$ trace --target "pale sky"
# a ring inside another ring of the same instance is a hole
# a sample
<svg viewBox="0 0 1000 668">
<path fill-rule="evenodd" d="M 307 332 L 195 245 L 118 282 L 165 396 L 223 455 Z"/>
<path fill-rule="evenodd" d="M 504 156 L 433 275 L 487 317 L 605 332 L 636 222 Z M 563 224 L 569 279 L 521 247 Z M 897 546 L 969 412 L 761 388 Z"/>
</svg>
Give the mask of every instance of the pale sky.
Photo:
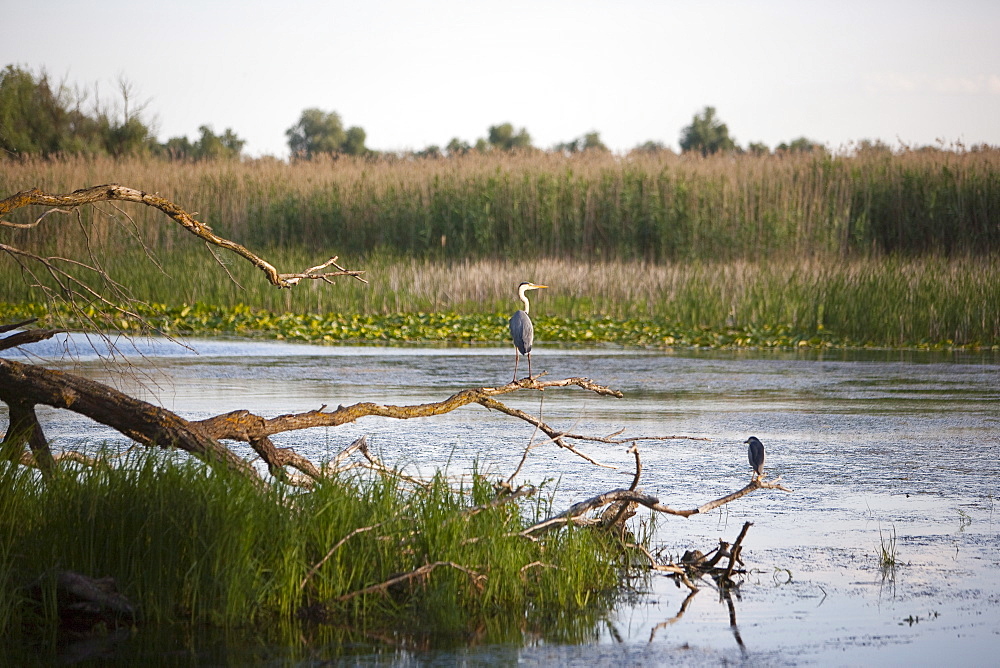
<svg viewBox="0 0 1000 668">
<path fill-rule="evenodd" d="M 503 2 L 374 0 L 277 2 L 40 0 L 4 3 L 0 63 L 46 69 L 52 78 L 100 90 L 111 101 L 119 76 L 131 82 L 161 140 L 182 135 L 197 139 L 199 125 L 210 125 L 218 134 L 230 127 L 247 142 L 247 154 L 288 156 L 286 131 L 307 107 L 339 112 L 346 126 L 361 125 L 373 150 L 404 150 L 446 145 L 453 136 L 473 144 L 492 125 L 508 122 L 528 130 L 535 146 L 546 148 L 596 130 L 611 149 L 622 152 L 651 139 L 677 149 L 681 130 L 706 106 L 714 106 L 737 143 L 763 142 L 770 146 L 804 136 L 837 149 L 863 139 L 880 139 L 894 146 L 951 143 L 1000 145 L 1000 1 L 869 0 L 732 2 L 655 0 L 616 1 L 510 0 Z"/>
</svg>

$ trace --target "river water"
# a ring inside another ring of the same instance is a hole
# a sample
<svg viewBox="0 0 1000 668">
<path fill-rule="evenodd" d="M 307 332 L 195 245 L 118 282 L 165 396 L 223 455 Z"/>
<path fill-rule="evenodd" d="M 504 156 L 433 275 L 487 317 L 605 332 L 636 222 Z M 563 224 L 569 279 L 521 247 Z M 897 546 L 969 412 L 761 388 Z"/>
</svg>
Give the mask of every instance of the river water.
<svg viewBox="0 0 1000 668">
<path fill-rule="evenodd" d="M 674 508 L 692 508 L 745 485 L 750 475 L 744 440 L 755 434 L 767 447 L 767 472 L 794 491 L 761 491 L 702 516 L 658 519 L 655 546 L 675 555 L 693 547 L 708 552 L 720 538 L 732 542 L 745 521 L 754 522 L 744 543 L 743 558 L 751 572 L 734 600 L 735 628 L 726 601 L 708 584 L 690 599 L 667 578 L 653 577 L 649 585 L 621 603 L 584 644 L 566 645 L 526 639 L 524 646 L 475 647 L 431 653 L 391 654 L 394 664 L 660 665 L 739 664 L 751 665 L 992 664 L 1000 647 L 1000 394 L 1000 355 L 993 353 L 698 351 L 539 348 L 532 365 L 554 379 L 581 375 L 624 392 L 625 399 L 602 398 L 574 387 L 501 396 L 506 404 L 537 414 L 556 428 L 590 435 L 691 436 L 710 440 L 642 441 L 642 489 Z M 193 419 L 242 408 L 267 416 L 364 401 L 402 405 L 441 400 L 463 388 L 500 385 L 510 380 L 514 356 L 509 348 L 427 348 L 333 347 L 229 340 L 141 341 L 123 349 L 132 365 L 127 378 L 108 370 L 97 354 L 105 344 L 76 337 L 32 345 L 32 353 L 49 362 L 101 380 Z M 386 462 L 423 475 L 443 466 L 458 476 L 474 465 L 498 476 L 510 476 L 535 433 L 531 426 L 474 404 L 444 416 L 419 420 L 364 419 L 355 424 L 280 435 L 275 441 L 321 462 L 364 433 Z M 599 468 L 549 443 L 533 449 L 516 482 L 553 482 L 559 509 L 599 492 L 630 485 L 635 461 L 623 445 L 581 444 L 578 449 L 611 468 Z M 89 447 L 122 437 L 72 414 L 49 409 L 40 416 L 55 447 Z M 877 554 L 894 535 L 898 565 L 882 569 Z"/>
</svg>

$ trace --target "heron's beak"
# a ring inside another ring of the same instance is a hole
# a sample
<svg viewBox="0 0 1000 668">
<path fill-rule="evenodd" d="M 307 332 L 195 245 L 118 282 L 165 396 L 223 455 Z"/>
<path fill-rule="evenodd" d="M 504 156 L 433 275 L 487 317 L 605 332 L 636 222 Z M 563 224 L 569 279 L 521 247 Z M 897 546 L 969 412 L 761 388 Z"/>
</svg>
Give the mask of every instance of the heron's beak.
<svg viewBox="0 0 1000 668">
<path fill-rule="evenodd" d="M 530 286 L 534 289 L 547 288 L 550 286 L 533 284 Z"/>
</svg>

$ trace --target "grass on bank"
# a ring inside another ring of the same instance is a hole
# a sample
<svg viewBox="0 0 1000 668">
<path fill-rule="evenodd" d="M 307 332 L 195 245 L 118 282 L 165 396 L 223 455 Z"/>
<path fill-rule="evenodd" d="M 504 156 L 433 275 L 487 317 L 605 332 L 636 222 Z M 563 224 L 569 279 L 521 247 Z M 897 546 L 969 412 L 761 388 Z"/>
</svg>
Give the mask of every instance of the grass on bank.
<svg viewBox="0 0 1000 668">
<path fill-rule="evenodd" d="M 449 343 L 506 343 L 506 319 L 518 307 L 514 287 L 523 279 L 552 286 L 531 296 L 537 341 L 655 346 L 864 346 L 935 348 L 991 348 L 1000 343 L 1000 257 L 847 259 L 833 258 L 654 264 L 627 261 L 585 263 L 562 260 L 443 262 L 372 256 L 357 267 L 367 270 L 368 284 L 341 278 L 334 287 L 317 281 L 280 291 L 268 285 L 242 262 L 228 266 L 238 285 L 207 254 L 197 249 L 160 256 L 163 272 L 153 267 L 143 255 L 107 256 L 105 266 L 148 305 L 142 313 L 170 334 L 255 336 L 312 342 Z M 88 323 L 70 318 L 58 304 L 43 304 L 39 290 L 25 287 L 22 276 L 0 266 L 6 288 L 0 291 L 0 313 L 8 323 L 26 314 L 44 316 L 42 326 L 86 327 Z M 317 259 L 299 251 L 275 251 L 268 256 L 283 270 L 308 267 Z M 130 330 L 131 325 L 116 318 L 103 325 Z"/>
<path fill-rule="evenodd" d="M 180 623 L 256 629 L 264 636 L 301 633 L 297 613 L 321 603 L 332 626 L 370 632 L 463 634 L 488 629 L 487 642 L 520 641 L 523 632 L 560 632 L 551 621 L 571 613 L 586 618 L 605 607 L 620 581 L 619 551 L 605 535 L 583 530 L 559 530 L 536 542 L 516 534 L 548 508 L 544 500 L 504 504 L 472 514 L 464 512 L 493 498 L 494 488 L 480 476 L 463 488 L 453 488 L 439 475 L 428 488 L 412 488 L 390 478 L 339 477 L 306 494 L 277 487 L 264 491 L 245 479 L 165 454 L 142 452 L 116 464 L 83 469 L 66 468 L 46 482 L 32 470 L 0 462 L 0 634 L 10 642 L 48 635 L 55 626 L 54 574 L 58 568 L 96 577 L 114 576 L 121 591 L 142 609 L 138 627 Z M 338 601 L 342 596 L 437 560 L 455 562 L 484 578 L 442 567 L 424 577 L 389 589 Z M 27 595 L 38 584 L 45 602 L 38 606 Z M 366 526 L 334 552 L 330 549 L 352 532 Z M 309 572 L 328 555 L 314 574 Z"/>
</svg>

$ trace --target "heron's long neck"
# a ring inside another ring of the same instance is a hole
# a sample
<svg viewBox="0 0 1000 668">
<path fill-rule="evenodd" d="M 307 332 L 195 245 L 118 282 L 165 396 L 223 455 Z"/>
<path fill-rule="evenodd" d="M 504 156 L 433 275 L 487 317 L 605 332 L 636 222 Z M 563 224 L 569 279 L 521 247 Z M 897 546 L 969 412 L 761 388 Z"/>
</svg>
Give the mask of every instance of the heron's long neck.
<svg viewBox="0 0 1000 668">
<path fill-rule="evenodd" d="M 519 296 L 524 305 L 524 309 L 523 309 L 526 314 L 529 313 L 530 308 L 530 304 L 523 288 L 519 292 Z"/>
</svg>

